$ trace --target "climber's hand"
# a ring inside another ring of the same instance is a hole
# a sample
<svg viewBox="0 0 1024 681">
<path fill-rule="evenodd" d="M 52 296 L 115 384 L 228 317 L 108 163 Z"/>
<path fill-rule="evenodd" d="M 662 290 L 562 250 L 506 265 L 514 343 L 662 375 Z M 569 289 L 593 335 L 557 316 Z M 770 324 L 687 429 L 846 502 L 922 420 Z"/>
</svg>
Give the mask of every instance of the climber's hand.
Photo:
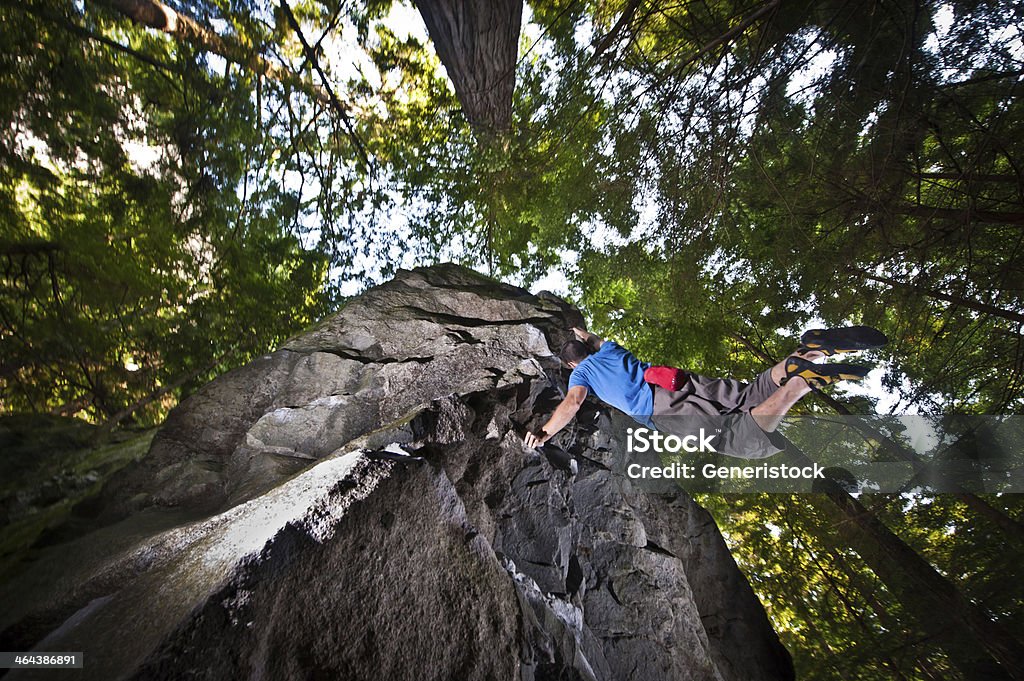
<svg viewBox="0 0 1024 681">
<path fill-rule="evenodd" d="M 531 432 L 527 432 L 524 438 L 524 442 L 527 447 L 534 448 L 542 446 L 550 437 L 547 433 L 542 430 L 537 433 Z"/>
</svg>

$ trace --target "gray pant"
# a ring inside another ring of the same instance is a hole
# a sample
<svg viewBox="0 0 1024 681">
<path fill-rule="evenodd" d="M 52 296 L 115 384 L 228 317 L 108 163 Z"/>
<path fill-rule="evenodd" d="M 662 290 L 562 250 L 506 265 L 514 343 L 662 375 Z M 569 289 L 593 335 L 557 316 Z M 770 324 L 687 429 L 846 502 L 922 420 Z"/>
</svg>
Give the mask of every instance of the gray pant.
<svg viewBox="0 0 1024 681">
<path fill-rule="evenodd" d="M 652 422 L 659 432 L 674 434 L 680 437 L 696 433 L 702 428 L 707 432 L 716 433 L 714 446 L 721 453 L 742 458 L 757 459 L 769 457 L 783 450 L 778 436 L 764 432 L 748 412 L 779 389 L 771 377 L 771 369 L 761 372 L 750 384 L 732 379 L 710 378 L 691 373 L 685 386 L 680 391 L 670 391 L 652 384 L 654 395 Z"/>
</svg>

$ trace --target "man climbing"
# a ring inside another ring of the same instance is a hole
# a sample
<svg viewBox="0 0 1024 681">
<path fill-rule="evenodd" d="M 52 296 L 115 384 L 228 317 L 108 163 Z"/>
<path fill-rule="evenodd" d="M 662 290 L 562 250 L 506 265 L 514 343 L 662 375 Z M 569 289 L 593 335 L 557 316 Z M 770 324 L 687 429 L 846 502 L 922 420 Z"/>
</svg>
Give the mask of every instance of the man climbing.
<svg viewBox="0 0 1024 681">
<path fill-rule="evenodd" d="M 528 447 L 539 447 L 572 421 L 589 392 L 648 427 L 682 436 L 693 433 L 694 424 L 718 417 L 720 452 L 747 458 L 762 458 L 780 451 L 770 436 L 790 409 L 811 390 L 842 380 L 860 380 L 868 373 L 868 368 L 849 364 L 816 364 L 812 360 L 837 354 L 879 347 L 887 342 L 885 335 L 870 327 L 855 326 L 843 328 L 810 330 L 803 334 L 800 347 L 785 359 L 760 374 L 749 384 L 733 379 L 710 378 L 687 372 L 676 384 L 655 377 L 659 370 L 678 371 L 674 369 L 654 367 L 641 361 L 621 346 L 578 328 L 573 328 L 576 339 L 568 341 L 560 351 L 561 360 L 572 369 L 565 397 L 540 432 L 527 432 L 524 441 Z"/>
</svg>

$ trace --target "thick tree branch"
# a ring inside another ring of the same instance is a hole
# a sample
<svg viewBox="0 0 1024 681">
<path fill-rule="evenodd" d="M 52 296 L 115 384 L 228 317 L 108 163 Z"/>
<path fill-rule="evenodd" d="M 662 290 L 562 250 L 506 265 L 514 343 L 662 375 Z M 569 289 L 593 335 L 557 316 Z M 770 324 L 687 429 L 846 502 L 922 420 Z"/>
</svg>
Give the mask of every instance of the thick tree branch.
<svg viewBox="0 0 1024 681">
<path fill-rule="evenodd" d="M 356 138 L 345 106 L 332 91 L 321 85 L 307 81 L 289 69 L 270 61 L 250 48 L 240 45 L 230 38 L 226 38 L 192 18 L 174 10 L 158 0 L 97 0 L 141 25 L 161 31 L 190 44 L 204 51 L 216 54 L 255 73 L 307 92 L 320 101 L 329 105 L 337 111 L 361 156 L 366 160 L 366 154 L 360 142 Z M 310 48 L 295 23 L 296 30 L 305 49 Z M 319 65 L 313 62 L 325 83 L 327 82 Z M 295 22 L 289 9 L 288 14 L 290 21 Z"/>
<path fill-rule="evenodd" d="M 884 276 L 875 275 L 862 271 L 858 271 L 863 278 L 897 288 L 914 291 L 926 296 L 979 312 L 1010 320 L 1019 323 L 1024 323 L 1024 314 L 971 299 L 946 293 L 909 283 L 903 282 Z"/>
<path fill-rule="evenodd" d="M 589 59 L 590 63 L 596 62 L 610 46 L 616 42 L 623 29 L 631 23 L 636 11 L 640 4 L 641 0 L 631 0 L 613 27 L 600 40 L 595 47 L 594 55 Z"/>
<path fill-rule="evenodd" d="M 972 220 L 986 223 L 1024 225 L 1024 212 L 1006 211 L 996 211 L 980 209 L 969 207 L 962 209 L 936 207 L 924 205 L 900 207 L 897 212 L 908 216 L 926 219 L 934 218 L 968 222 Z"/>
<path fill-rule="evenodd" d="M 1013 174 L 972 173 L 968 172 L 921 172 L 916 175 L 922 179 L 949 180 L 961 180 L 971 182 L 992 182 L 1016 184 L 1020 182 L 1020 178 Z"/>
<path fill-rule="evenodd" d="M 939 84 L 938 88 L 943 90 L 957 88 L 985 82 L 1010 78 L 1017 78 L 1024 74 L 1024 69 L 1005 72 L 998 72 L 966 79 L 965 80 Z"/>
<path fill-rule="evenodd" d="M 765 5 L 742 20 L 727 32 L 702 46 L 697 52 L 672 69 L 669 75 L 674 76 L 687 66 L 693 63 L 704 55 L 722 45 L 731 42 L 757 21 L 769 13 L 775 11 L 779 5 L 780 0 L 770 0 Z"/>
<path fill-rule="evenodd" d="M 149 394 L 137 400 L 132 404 L 111 415 L 101 426 L 99 432 L 102 436 L 108 433 L 117 425 L 129 417 L 137 411 L 159 399 L 193 379 L 214 369 L 227 353 L 226 352 L 210 363 L 197 368 L 169 383 L 156 389 Z"/>
<path fill-rule="evenodd" d="M 73 22 L 63 15 L 50 11 L 46 11 L 42 8 L 31 3 L 11 2 L 5 0 L 2 4 L 20 9 L 51 23 L 75 35 L 98 42 L 115 50 L 133 57 L 156 68 L 166 71 L 172 71 L 171 66 L 163 62 L 130 47 L 122 44 L 107 37 L 93 32 Z"/>
<path fill-rule="evenodd" d="M 204 51 L 213 53 L 250 70 L 276 80 L 309 88 L 293 72 L 236 43 L 232 40 L 224 37 L 194 19 L 174 10 L 158 0 L 96 0 L 102 4 L 112 8 L 140 25 L 162 31 L 177 39 L 191 44 Z M 319 97 L 326 97 L 326 93 L 315 93 Z"/>
</svg>

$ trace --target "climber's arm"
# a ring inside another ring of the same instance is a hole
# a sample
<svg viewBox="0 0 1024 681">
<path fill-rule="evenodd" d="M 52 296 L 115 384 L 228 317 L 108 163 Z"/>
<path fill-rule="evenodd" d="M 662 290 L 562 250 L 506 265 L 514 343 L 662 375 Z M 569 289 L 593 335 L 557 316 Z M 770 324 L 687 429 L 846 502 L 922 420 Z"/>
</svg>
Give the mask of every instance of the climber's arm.
<svg viewBox="0 0 1024 681">
<path fill-rule="evenodd" d="M 573 327 L 572 330 L 578 339 L 590 347 L 596 353 L 602 346 L 605 340 L 595 334 L 589 332 L 578 327 Z"/>
<path fill-rule="evenodd" d="M 569 389 L 565 397 L 539 433 L 528 432 L 523 440 L 527 447 L 537 447 L 542 445 L 570 422 L 575 416 L 587 395 L 587 388 L 583 386 L 574 386 Z"/>
</svg>

